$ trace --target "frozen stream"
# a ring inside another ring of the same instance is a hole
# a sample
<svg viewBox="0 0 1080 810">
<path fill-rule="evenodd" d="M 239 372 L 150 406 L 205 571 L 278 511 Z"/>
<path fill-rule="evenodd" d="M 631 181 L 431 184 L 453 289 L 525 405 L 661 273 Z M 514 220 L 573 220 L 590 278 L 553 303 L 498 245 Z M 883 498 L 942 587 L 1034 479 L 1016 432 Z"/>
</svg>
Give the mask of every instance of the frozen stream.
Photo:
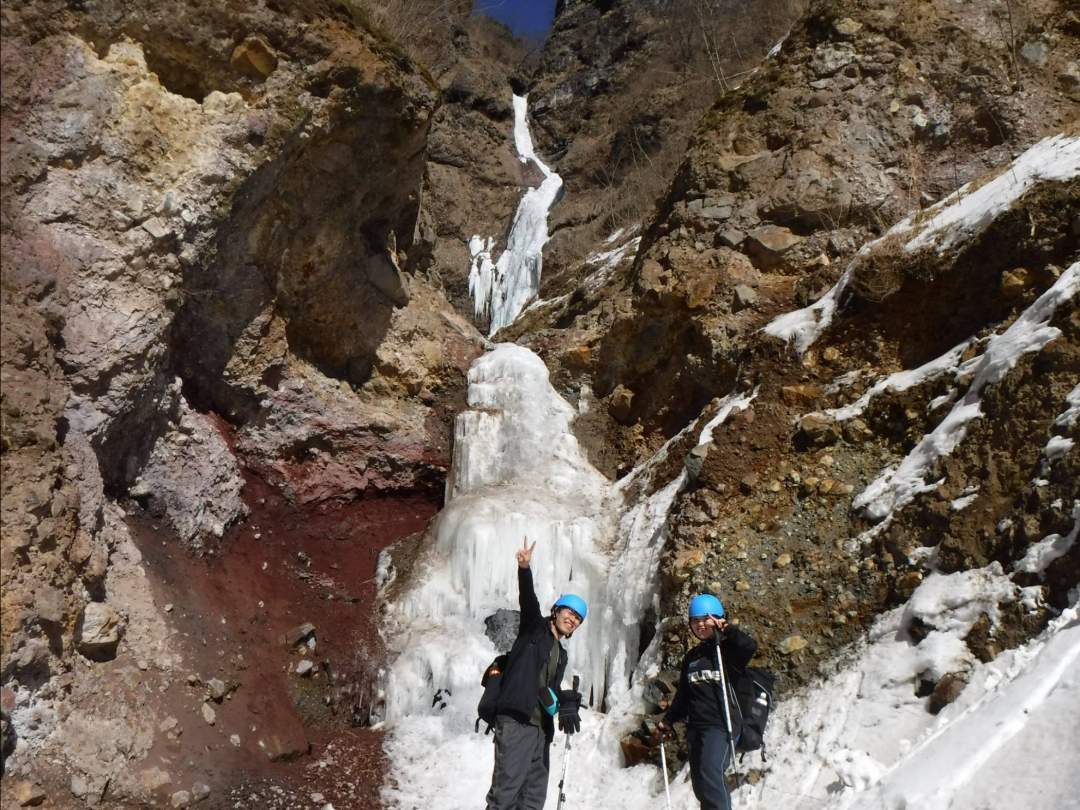
<svg viewBox="0 0 1080 810">
<path fill-rule="evenodd" d="M 489 336 L 513 322 L 529 302 L 535 298 L 539 290 L 542 265 L 542 250 L 548 239 L 547 216 L 562 187 L 562 178 L 550 169 L 535 153 L 527 121 L 527 97 L 513 95 L 513 106 L 515 115 L 514 132 L 515 147 L 522 164 L 535 163 L 545 177 L 539 187 L 527 189 L 520 201 L 513 220 L 505 249 L 496 262 L 492 256 L 496 238 L 474 235 L 469 242 L 471 258 L 469 286 L 477 319 L 490 317 Z"/>
</svg>

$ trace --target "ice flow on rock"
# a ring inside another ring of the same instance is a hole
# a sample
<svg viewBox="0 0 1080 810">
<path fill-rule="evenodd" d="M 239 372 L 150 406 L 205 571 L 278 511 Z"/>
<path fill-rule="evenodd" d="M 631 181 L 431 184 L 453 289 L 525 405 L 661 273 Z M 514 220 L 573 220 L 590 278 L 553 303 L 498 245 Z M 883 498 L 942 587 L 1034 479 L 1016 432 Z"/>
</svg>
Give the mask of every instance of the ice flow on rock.
<svg viewBox="0 0 1080 810">
<path fill-rule="evenodd" d="M 495 239 L 474 234 L 469 243 L 471 259 L 469 287 L 474 303 L 474 312 L 478 319 L 490 316 L 489 335 L 494 335 L 499 329 L 512 323 L 526 306 L 538 294 L 542 265 L 542 250 L 548 239 L 547 215 L 562 186 L 562 178 L 546 166 L 535 153 L 527 121 L 527 97 L 513 95 L 513 106 L 515 114 L 514 134 L 515 146 L 522 163 L 535 162 L 545 177 L 539 187 L 528 189 L 521 198 L 513 220 L 505 250 L 495 262 L 492 257 Z"/>
</svg>

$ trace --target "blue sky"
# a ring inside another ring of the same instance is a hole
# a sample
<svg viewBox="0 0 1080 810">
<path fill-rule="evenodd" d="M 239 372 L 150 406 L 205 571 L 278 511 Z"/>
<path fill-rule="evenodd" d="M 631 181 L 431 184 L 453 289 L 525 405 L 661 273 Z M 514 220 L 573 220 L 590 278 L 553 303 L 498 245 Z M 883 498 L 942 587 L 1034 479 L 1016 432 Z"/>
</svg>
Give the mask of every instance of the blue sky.
<svg viewBox="0 0 1080 810">
<path fill-rule="evenodd" d="M 550 29 L 554 12 L 555 0 L 474 0 L 474 11 L 486 14 L 506 24 L 518 36 L 532 38 L 545 36 Z"/>
</svg>

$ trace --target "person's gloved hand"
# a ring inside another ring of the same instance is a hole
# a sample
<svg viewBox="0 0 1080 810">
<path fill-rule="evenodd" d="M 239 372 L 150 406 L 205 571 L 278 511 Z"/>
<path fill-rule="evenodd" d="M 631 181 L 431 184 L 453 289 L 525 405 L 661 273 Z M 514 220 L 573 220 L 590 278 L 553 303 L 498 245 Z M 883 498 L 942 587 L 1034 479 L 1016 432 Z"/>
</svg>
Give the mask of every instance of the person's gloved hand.
<svg viewBox="0 0 1080 810">
<path fill-rule="evenodd" d="M 655 738 L 657 742 L 661 741 L 666 737 L 670 736 L 673 732 L 673 728 L 663 720 L 657 721 L 655 732 Z"/>
<path fill-rule="evenodd" d="M 559 695 L 559 729 L 564 733 L 569 735 L 578 732 L 581 726 L 579 710 L 582 698 L 581 693 L 573 690 L 562 690 Z"/>
</svg>

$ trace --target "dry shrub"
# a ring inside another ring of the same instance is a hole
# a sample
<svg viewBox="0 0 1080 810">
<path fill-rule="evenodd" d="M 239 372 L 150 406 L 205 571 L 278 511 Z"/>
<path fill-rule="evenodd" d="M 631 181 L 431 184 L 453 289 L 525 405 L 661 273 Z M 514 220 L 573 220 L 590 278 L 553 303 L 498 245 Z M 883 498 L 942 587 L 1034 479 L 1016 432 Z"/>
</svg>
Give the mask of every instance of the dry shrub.
<svg viewBox="0 0 1080 810">
<path fill-rule="evenodd" d="M 471 11 L 471 0 L 345 0 L 346 7 L 367 27 L 376 31 L 397 44 L 414 60 L 433 67 L 443 61 L 450 49 L 452 28 L 464 23 Z"/>
</svg>

